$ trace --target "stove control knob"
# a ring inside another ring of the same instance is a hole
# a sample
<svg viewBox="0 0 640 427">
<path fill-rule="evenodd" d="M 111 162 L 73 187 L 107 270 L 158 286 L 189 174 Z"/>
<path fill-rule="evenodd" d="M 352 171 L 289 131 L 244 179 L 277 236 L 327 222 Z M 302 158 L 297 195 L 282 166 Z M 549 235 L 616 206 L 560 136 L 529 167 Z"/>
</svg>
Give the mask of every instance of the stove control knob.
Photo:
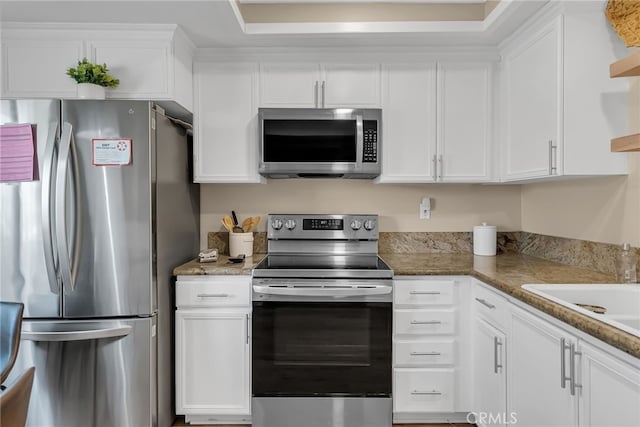
<svg viewBox="0 0 640 427">
<path fill-rule="evenodd" d="M 373 220 L 366 220 L 364 223 L 364 228 L 369 231 L 373 230 L 375 227 L 375 221 Z"/>
<path fill-rule="evenodd" d="M 283 224 L 282 220 L 278 219 L 274 219 L 271 224 L 272 228 L 275 230 L 279 230 L 282 228 Z"/>
<path fill-rule="evenodd" d="M 362 223 L 361 221 L 356 219 L 357 220 L 353 220 L 350 225 L 353 230 L 358 230 L 362 227 Z"/>
<path fill-rule="evenodd" d="M 296 227 L 296 223 L 294 220 L 290 219 L 286 221 L 284 225 L 288 230 L 292 230 Z"/>
</svg>

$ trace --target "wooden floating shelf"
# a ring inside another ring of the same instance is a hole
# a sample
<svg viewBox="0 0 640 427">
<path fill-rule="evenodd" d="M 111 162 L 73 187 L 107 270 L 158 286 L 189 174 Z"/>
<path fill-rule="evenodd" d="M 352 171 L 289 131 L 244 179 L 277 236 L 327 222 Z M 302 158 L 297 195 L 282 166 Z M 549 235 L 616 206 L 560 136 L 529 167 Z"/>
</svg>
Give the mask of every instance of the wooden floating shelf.
<svg viewBox="0 0 640 427">
<path fill-rule="evenodd" d="M 635 134 L 617 138 L 611 140 L 611 152 L 627 152 L 640 151 L 640 133 Z"/>
<path fill-rule="evenodd" d="M 610 78 L 623 77 L 640 76 L 640 51 L 630 55 L 625 58 L 615 62 L 610 65 Z"/>
</svg>

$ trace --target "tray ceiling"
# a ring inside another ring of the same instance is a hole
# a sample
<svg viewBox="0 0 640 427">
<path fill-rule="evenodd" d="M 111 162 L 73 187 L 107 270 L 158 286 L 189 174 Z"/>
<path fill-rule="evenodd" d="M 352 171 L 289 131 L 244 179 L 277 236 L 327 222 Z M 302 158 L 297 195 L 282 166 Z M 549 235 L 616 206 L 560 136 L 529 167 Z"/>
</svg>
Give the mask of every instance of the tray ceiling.
<svg viewBox="0 0 640 427">
<path fill-rule="evenodd" d="M 348 1 L 326 0 L 320 4 L 306 0 L 281 0 L 276 3 L 271 0 L 174 0 L 132 1 L 128 0 L 38 1 L 27 0 L 11 1 L 1 0 L 0 5 L 0 22 L 12 22 L 148 24 L 179 24 L 198 47 L 235 47 L 388 46 L 445 45 L 494 45 L 515 29 L 528 17 L 549 0 L 460 1 L 456 0 L 408 0 L 403 2 L 368 0 L 354 0 Z M 258 14 L 246 11 L 254 8 L 275 8 L 270 13 Z M 309 7 L 321 8 L 322 14 L 307 12 L 303 11 Z M 292 13 L 297 10 L 309 17 L 306 21 Z"/>
</svg>

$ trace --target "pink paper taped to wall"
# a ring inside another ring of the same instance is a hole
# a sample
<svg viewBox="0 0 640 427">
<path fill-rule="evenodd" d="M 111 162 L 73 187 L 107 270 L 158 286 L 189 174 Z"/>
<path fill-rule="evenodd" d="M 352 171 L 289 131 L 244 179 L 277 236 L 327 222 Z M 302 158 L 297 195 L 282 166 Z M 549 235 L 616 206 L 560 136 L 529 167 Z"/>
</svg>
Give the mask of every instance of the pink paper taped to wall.
<svg viewBox="0 0 640 427">
<path fill-rule="evenodd" d="M 38 180 L 38 175 L 36 125 L 28 124 L 8 124 L 4 125 L 0 125 L 0 182 L 17 182 Z"/>
</svg>

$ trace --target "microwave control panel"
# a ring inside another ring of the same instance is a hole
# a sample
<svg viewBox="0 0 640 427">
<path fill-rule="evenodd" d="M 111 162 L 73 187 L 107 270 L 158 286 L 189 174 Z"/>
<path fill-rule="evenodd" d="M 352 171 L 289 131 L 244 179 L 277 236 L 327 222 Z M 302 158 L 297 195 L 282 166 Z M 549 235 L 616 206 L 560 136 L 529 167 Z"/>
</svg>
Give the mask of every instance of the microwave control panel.
<svg viewBox="0 0 640 427">
<path fill-rule="evenodd" d="M 363 148 L 363 159 L 362 159 L 364 163 L 377 163 L 377 120 L 363 120 L 363 131 L 364 135 Z"/>
</svg>

